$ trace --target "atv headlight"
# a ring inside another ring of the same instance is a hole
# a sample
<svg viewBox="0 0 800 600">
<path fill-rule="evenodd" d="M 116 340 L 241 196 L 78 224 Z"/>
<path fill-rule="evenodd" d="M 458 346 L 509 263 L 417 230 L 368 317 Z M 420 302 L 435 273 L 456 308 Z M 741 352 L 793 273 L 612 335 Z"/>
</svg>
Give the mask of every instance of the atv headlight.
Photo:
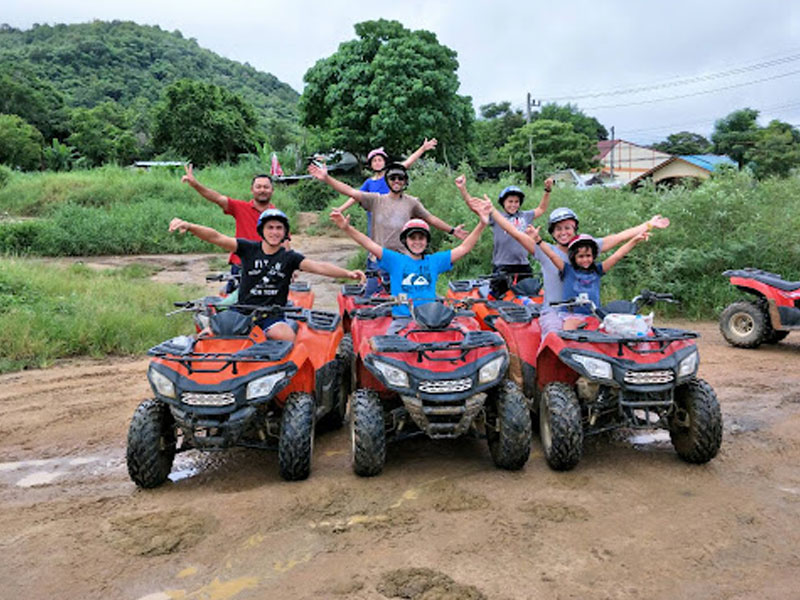
<svg viewBox="0 0 800 600">
<path fill-rule="evenodd" d="M 501 369 L 505 358 L 501 356 L 490 361 L 480 368 L 479 373 L 479 384 L 489 383 L 499 378 L 501 373 Z"/>
<path fill-rule="evenodd" d="M 680 361 L 677 374 L 678 378 L 692 375 L 696 371 L 698 364 L 698 354 L 696 350 Z"/>
<path fill-rule="evenodd" d="M 409 381 L 407 373 L 401 369 L 383 362 L 376 360 L 374 363 L 375 368 L 383 375 L 388 385 L 395 387 L 405 388 L 409 388 Z"/>
<path fill-rule="evenodd" d="M 573 354 L 572 359 L 583 367 L 586 373 L 590 378 L 597 379 L 612 379 L 612 369 L 610 363 L 600 359 L 579 354 Z"/>
<path fill-rule="evenodd" d="M 276 385 L 286 377 L 286 373 L 283 371 L 279 371 L 254 380 L 248 383 L 246 390 L 246 399 L 249 400 L 255 398 L 269 396 Z"/>
<path fill-rule="evenodd" d="M 148 378 L 153 388 L 159 395 L 170 398 L 176 398 L 175 384 L 164 375 L 151 367 L 148 371 Z"/>
</svg>

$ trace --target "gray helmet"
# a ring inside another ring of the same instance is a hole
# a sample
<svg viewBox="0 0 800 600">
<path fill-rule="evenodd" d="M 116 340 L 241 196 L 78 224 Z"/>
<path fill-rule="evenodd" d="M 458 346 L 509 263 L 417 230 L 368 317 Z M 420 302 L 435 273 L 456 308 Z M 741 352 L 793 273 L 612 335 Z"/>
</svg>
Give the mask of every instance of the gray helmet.
<svg viewBox="0 0 800 600">
<path fill-rule="evenodd" d="M 575 224 L 576 233 L 579 225 L 579 220 L 576 214 L 571 209 L 564 207 L 553 209 L 550 215 L 548 223 L 548 232 L 552 235 L 555 225 L 560 222 L 567 220 L 574 220 L 576 225 Z"/>
<path fill-rule="evenodd" d="M 408 183 L 408 173 L 406 167 L 401 163 L 394 162 L 388 165 L 385 170 L 384 177 L 386 184 L 389 185 L 389 178 L 392 176 L 402 175 L 406 182 L 406 187 Z"/>
<path fill-rule="evenodd" d="M 498 197 L 498 201 L 501 206 L 505 209 L 505 205 L 504 204 L 507 197 L 511 195 L 515 195 L 519 197 L 520 203 L 520 207 L 524 200 L 525 196 L 524 192 L 517 186 L 512 185 L 508 186 L 501 191 Z"/>
<path fill-rule="evenodd" d="M 283 223 L 285 230 L 284 240 L 290 239 L 290 226 L 288 218 L 284 212 L 276 208 L 269 208 L 262 212 L 259 217 L 257 223 L 257 227 L 256 227 L 258 235 L 263 238 L 263 228 L 265 223 L 270 220 L 276 220 Z"/>
</svg>

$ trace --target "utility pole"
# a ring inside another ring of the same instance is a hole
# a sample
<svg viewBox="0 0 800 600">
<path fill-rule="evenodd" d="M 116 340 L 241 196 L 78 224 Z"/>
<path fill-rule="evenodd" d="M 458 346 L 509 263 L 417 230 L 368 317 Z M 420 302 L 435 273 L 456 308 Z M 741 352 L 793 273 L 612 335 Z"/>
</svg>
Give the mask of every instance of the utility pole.
<svg viewBox="0 0 800 600">
<path fill-rule="evenodd" d="M 526 124 L 531 123 L 531 109 L 541 106 L 541 101 L 533 100 L 530 93 L 527 93 L 526 110 Z M 529 154 L 531 162 L 530 173 L 531 187 L 534 183 L 535 167 L 535 159 L 532 144 L 532 136 L 529 134 Z"/>
<path fill-rule="evenodd" d="M 615 129 L 613 125 L 611 128 L 611 139 L 610 162 L 610 172 L 611 180 L 614 181 L 614 157 L 615 135 Z"/>
</svg>

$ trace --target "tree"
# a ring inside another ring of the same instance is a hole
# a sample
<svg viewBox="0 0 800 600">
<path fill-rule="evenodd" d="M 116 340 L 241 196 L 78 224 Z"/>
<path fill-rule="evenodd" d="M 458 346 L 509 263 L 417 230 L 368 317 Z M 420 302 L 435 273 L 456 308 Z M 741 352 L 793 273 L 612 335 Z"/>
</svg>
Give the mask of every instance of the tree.
<svg viewBox="0 0 800 600">
<path fill-rule="evenodd" d="M 571 124 L 553 120 L 539 119 L 523 126 L 514 133 L 500 151 L 501 155 L 511 159 L 514 165 L 520 167 L 530 164 L 529 139 L 530 137 L 536 163 L 541 161 L 553 168 L 572 168 L 583 172 L 597 165 L 593 158 L 597 151 L 596 142 L 582 133 L 575 132 Z"/>
<path fill-rule="evenodd" d="M 571 124 L 574 132 L 583 134 L 591 140 L 596 141 L 604 140 L 608 139 L 608 131 L 596 118 L 585 115 L 576 105 L 568 104 L 561 106 L 555 103 L 548 103 L 541 107 L 538 113 L 532 115 L 532 120 L 544 119 L 545 120 L 553 120 Z"/>
<path fill-rule="evenodd" d="M 747 162 L 752 164 L 754 174 L 760 179 L 769 176 L 788 176 L 792 170 L 800 165 L 800 132 L 789 124 L 778 120 L 772 120 L 768 126 L 758 131 L 757 139 L 753 147 L 745 153 L 745 157 Z"/>
<path fill-rule="evenodd" d="M 758 126 L 756 121 L 759 114 L 757 110 L 746 108 L 735 111 L 724 118 L 716 121 L 714 131 L 711 137 L 715 154 L 725 154 L 737 162 L 740 168 L 744 166 L 746 153 L 755 145 L 758 137 Z"/>
<path fill-rule="evenodd" d="M 257 119 L 254 109 L 240 97 L 216 85 L 188 80 L 182 80 L 168 87 L 154 113 L 153 144 L 157 152 L 172 151 L 189 158 L 198 166 L 232 160 L 240 154 L 251 151 L 260 139 L 255 130 Z"/>
<path fill-rule="evenodd" d="M 334 54 L 317 62 L 304 76 L 306 86 L 300 100 L 301 119 L 304 125 L 322 130 L 328 143 L 335 147 L 362 153 L 369 148 L 382 145 L 396 152 L 404 152 L 416 147 L 424 137 L 437 137 L 439 141 L 437 152 L 446 152 L 449 159 L 455 163 L 466 154 L 474 117 L 470 98 L 457 95 L 459 82 L 455 72 L 458 67 L 455 52 L 439 43 L 434 34 L 424 30 L 410 31 L 396 21 L 382 20 L 357 23 L 355 28 L 358 39 L 342 43 Z"/>
<path fill-rule="evenodd" d="M 131 129 L 131 118 L 129 112 L 109 100 L 90 109 L 80 108 L 74 110 L 71 116 L 69 126 L 72 132 L 67 139 L 68 144 L 76 149 L 92 167 L 107 163 L 128 164 L 137 154 L 137 141 Z"/>
<path fill-rule="evenodd" d="M 37 129 L 17 115 L 0 114 L 0 164 L 4 164 L 14 168 L 25 170 L 34 170 L 40 167 L 42 147 L 44 143 L 44 139 L 42 135 Z"/>
<path fill-rule="evenodd" d="M 511 103 L 507 101 L 497 103 L 490 103 L 480 107 L 480 118 L 474 123 L 475 135 L 475 154 L 479 164 L 489 166 L 496 166 L 504 163 L 497 152 L 505 144 L 513 133 L 525 124 L 525 119 L 521 110 L 515 110 L 511 108 Z"/>
<path fill-rule="evenodd" d="M 38 129 L 46 139 L 66 136 L 66 125 L 67 115 L 63 95 L 54 88 L 50 83 L 35 76 L 30 69 L 19 63 L 0 63 L 0 113 L 17 115 Z"/>
<path fill-rule="evenodd" d="M 710 142 L 702 135 L 685 131 L 668 135 L 666 140 L 652 145 L 653 149 L 675 155 L 690 155 L 707 154 L 711 152 L 712 146 Z"/>
</svg>

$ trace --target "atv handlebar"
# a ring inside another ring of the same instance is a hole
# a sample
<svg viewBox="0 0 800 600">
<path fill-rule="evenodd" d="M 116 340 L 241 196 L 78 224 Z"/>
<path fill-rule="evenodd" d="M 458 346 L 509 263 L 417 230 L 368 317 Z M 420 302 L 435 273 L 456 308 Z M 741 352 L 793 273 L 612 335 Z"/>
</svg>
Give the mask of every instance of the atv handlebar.
<svg viewBox="0 0 800 600">
<path fill-rule="evenodd" d="M 239 274 L 234 274 L 230 272 L 226 273 L 208 274 L 205 278 L 207 282 L 223 282 L 234 281 L 238 282 L 242 276 Z"/>
</svg>

